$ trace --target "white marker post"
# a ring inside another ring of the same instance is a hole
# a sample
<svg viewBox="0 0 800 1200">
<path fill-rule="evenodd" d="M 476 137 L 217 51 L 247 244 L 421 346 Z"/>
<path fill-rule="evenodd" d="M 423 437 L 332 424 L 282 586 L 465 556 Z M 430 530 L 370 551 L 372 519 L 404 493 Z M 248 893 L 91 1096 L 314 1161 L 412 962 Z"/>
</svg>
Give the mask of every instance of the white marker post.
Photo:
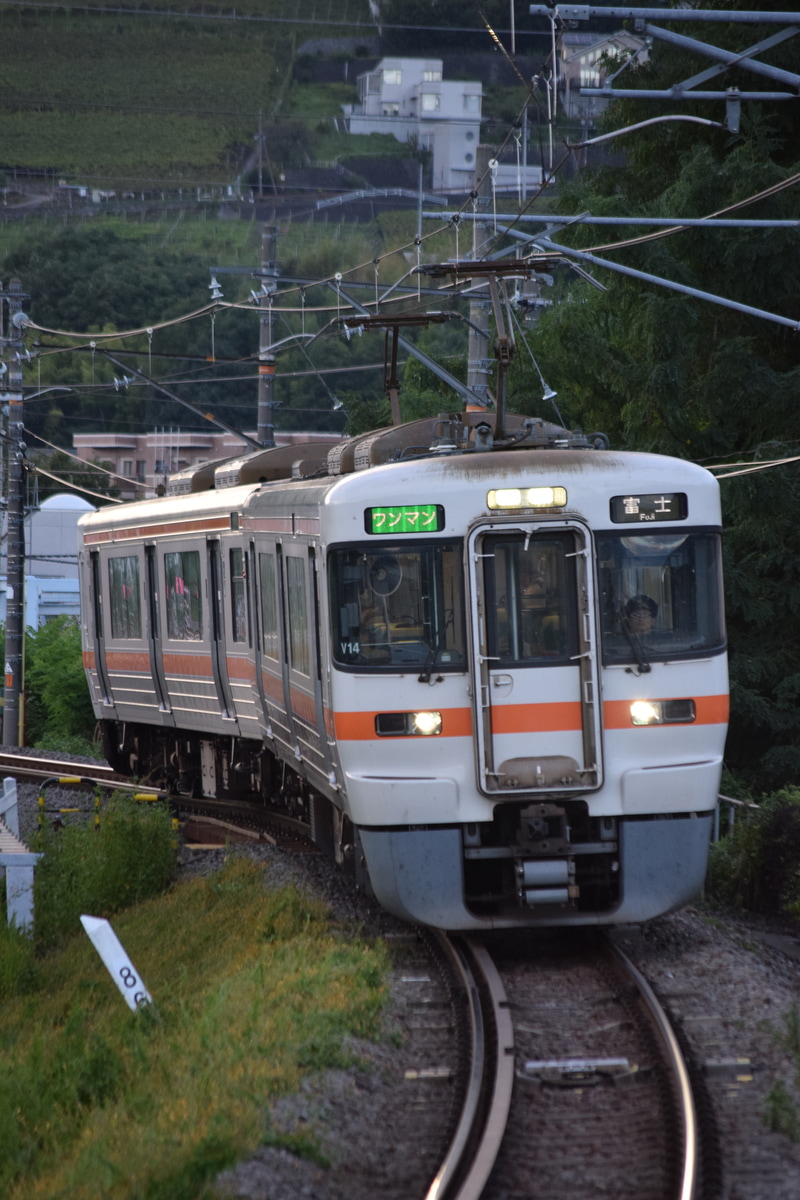
<svg viewBox="0 0 800 1200">
<path fill-rule="evenodd" d="M 140 1007 L 152 1003 L 152 998 L 144 985 L 116 935 L 107 920 L 85 915 L 81 915 L 80 919 L 84 929 L 131 1010 L 135 1011 Z"/>
</svg>

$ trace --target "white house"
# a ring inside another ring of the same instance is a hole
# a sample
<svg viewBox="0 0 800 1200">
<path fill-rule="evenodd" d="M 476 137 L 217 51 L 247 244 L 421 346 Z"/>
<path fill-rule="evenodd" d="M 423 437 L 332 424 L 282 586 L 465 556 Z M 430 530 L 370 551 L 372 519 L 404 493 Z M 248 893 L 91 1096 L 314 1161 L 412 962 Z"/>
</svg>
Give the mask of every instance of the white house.
<svg viewBox="0 0 800 1200">
<path fill-rule="evenodd" d="M 383 58 L 375 69 L 358 76 L 359 103 L 343 106 L 350 134 L 384 133 L 393 135 L 400 142 L 416 142 L 419 148 L 432 151 L 433 189 L 443 191 L 470 191 L 473 185 L 476 148 L 479 142 L 482 100 L 482 83 L 475 81 L 445 81 L 442 77 L 442 59 Z"/>
<path fill-rule="evenodd" d="M 607 75 L 619 70 L 624 62 L 632 59 L 637 63 L 646 63 L 649 57 L 649 41 L 623 30 L 612 34 L 599 35 L 595 33 L 569 32 L 563 34 L 560 45 L 559 86 L 565 92 L 562 102 L 566 106 L 568 115 L 578 115 L 579 111 L 590 114 L 598 111 L 606 104 L 601 97 L 579 97 L 579 88 L 602 88 Z M 607 65 L 613 60 L 614 66 Z"/>
</svg>

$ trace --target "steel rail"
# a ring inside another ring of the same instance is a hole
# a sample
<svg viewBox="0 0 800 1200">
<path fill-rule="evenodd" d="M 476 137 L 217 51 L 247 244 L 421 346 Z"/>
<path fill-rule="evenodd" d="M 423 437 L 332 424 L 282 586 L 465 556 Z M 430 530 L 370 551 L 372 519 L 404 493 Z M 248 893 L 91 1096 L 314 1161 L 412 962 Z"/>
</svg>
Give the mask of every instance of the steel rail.
<svg viewBox="0 0 800 1200">
<path fill-rule="evenodd" d="M 437 932 L 438 941 L 467 994 L 470 1029 L 470 1074 L 459 1122 L 440 1168 L 426 1193 L 425 1200 L 479 1200 L 497 1156 L 505 1129 L 514 1079 L 513 1032 L 505 991 L 499 976 L 485 948 L 468 939 L 454 941 Z"/>
<path fill-rule="evenodd" d="M 697 1193 L 698 1165 L 698 1135 L 695 1105 L 687 1066 L 669 1019 L 648 982 L 622 950 L 607 938 L 603 938 L 603 944 L 616 959 L 635 984 L 658 1036 L 677 1085 L 677 1095 L 683 1135 L 682 1161 L 679 1184 L 675 1200 L 695 1200 Z"/>
<path fill-rule="evenodd" d="M 142 786 L 142 790 L 148 790 L 141 785 L 135 785 L 122 779 L 111 767 L 102 763 L 88 763 L 24 756 L 11 752 L 0 752 L 0 775 L 24 776 L 34 778 L 54 776 L 67 777 L 83 782 L 100 783 L 104 786 L 114 785 L 123 789 Z"/>
</svg>

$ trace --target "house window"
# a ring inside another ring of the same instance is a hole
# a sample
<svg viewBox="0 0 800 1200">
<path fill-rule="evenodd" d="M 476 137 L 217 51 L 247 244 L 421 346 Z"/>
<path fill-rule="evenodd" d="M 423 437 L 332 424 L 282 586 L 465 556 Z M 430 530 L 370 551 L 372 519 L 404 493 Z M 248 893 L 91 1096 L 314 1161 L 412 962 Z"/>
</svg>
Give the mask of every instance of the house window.
<svg viewBox="0 0 800 1200">
<path fill-rule="evenodd" d="M 399 115 L 399 103 L 388 103 L 384 102 L 382 106 L 382 115 L 388 117 L 393 117 Z"/>
<path fill-rule="evenodd" d="M 481 105 L 481 96 L 477 94 L 465 94 L 463 98 L 463 103 L 464 111 L 470 113 L 480 113 Z"/>
<path fill-rule="evenodd" d="M 398 69 L 383 69 L 383 81 L 384 85 L 396 86 L 402 84 L 402 70 Z"/>
<path fill-rule="evenodd" d="M 431 112 L 440 110 L 441 99 L 440 95 L 435 93 L 422 93 L 421 98 L 421 108 L 423 112 Z"/>
<path fill-rule="evenodd" d="M 138 481 L 143 482 L 145 481 L 146 473 L 146 460 L 137 460 L 136 465 L 136 477 Z"/>
<path fill-rule="evenodd" d="M 474 155 L 469 152 L 465 154 L 465 162 L 470 165 L 474 160 Z"/>
<path fill-rule="evenodd" d="M 126 477 L 132 477 L 133 473 L 133 460 L 123 460 L 122 465 L 122 474 Z"/>
<path fill-rule="evenodd" d="M 442 73 L 441 70 L 425 70 L 423 73 L 423 82 L 434 82 L 441 81 L 442 77 Z"/>
</svg>

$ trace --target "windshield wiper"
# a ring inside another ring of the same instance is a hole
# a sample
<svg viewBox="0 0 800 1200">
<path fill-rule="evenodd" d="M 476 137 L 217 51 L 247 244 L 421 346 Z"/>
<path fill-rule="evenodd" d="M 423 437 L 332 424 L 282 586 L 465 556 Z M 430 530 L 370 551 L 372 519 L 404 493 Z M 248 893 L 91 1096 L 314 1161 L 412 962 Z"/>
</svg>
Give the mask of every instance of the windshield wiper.
<svg viewBox="0 0 800 1200">
<path fill-rule="evenodd" d="M 638 636 L 634 632 L 627 617 L 623 617 L 622 622 L 622 628 L 633 650 L 639 674 L 649 673 L 651 670 L 651 666 L 647 658 L 641 642 Z M 633 669 L 629 667 L 625 669 L 632 673 Z"/>
<path fill-rule="evenodd" d="M 435 670 L 440 648 L 440 636 L 438 633 L 433 643 L 429 648 L 425 663 L 421 672 L 417 679 L 420 682 L 431 684 L 431 676 Z M 443 677 L 440 674 L 432 683 L 437 683 L 442 681 Z"/>
</svg>

